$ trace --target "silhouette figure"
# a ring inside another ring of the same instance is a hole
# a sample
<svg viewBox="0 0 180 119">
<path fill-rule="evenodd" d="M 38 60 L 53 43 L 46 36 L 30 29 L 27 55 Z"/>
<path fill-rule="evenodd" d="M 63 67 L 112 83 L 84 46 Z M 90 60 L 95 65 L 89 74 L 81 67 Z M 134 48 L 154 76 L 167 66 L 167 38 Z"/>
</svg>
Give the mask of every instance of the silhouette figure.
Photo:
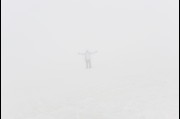
<svg viewBox="0 0 180 119">
<path fill-rule="evenodd" d="M 91 59 L 91 55 L 97 53 L 97 51 L 93 52 L 89 52 L 88 50 L 84 53 L 79 53 L 79 55 L 83 55 L 85 58 L 86 68 L 88 69 L 92 68 Z"/>
</svg>

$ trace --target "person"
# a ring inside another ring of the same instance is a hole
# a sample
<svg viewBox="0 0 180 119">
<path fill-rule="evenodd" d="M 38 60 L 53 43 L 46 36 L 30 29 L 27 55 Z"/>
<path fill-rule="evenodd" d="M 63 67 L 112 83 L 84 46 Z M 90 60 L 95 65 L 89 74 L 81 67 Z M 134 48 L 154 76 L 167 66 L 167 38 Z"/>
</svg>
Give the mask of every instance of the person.
<svg viewBox="0 0 180 119">
<path fill-rule="evenodd" d="M 97 53 L 97 51 L 93 52 L 89 52 L 88 50 L 84 53 L 79 53 L 79 55 L 84 55 L 85 59 L 86 67 L 88 69 L 92 68 L 91 59 L 91 55 Z"/>
</svg>

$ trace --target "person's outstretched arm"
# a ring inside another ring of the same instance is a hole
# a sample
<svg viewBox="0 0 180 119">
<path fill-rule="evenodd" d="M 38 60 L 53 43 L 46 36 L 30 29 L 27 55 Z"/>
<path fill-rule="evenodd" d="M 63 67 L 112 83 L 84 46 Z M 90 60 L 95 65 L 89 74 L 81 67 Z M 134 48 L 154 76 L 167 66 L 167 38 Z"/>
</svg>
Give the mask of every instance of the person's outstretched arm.
<svg viewBox="0 0 180 119">
<path fill-rule="evenodd" d="M 90 52 L 90 54 L 94 54 L 98 52 L 96 51 L 92 52 Z"/>
</svg>

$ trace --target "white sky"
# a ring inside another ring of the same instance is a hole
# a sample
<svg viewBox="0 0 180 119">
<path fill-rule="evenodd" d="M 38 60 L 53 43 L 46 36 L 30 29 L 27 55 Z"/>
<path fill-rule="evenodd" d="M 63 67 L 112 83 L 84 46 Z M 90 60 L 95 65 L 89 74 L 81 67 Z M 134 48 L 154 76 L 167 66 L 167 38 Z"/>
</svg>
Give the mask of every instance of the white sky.
<svg viewBox="0 0 180 119">
<path fill-rule="evenodd" d="M 130 102 L 135 102 L 139 101 L 137 105 L 133 103 L 133 107 L 143 110 L 144 119 L 178 119 L 178 57 L 179 39 L 178 28 L 178 0 L 2 0 L 2 97 L 2 119 L 19 119 L 23 115 L 27 115 L 23 119 L 29 115 L 39 113 L 33 107 L 33 105 L 43 110 L 46 104 L 50 107 L 61 105 L 60 112 L 67 111 L 68 114 L 72 111 L 71 117 L 65 116 L 60 118 L 77 119 L 72 115 L 75 113 L 73 108 L 68 112 L 65 108 L 70 107 L 71 104 L 80 106 L 85 98 L 94 100 L 87 103 L 88 109 L 81 114 L 81 118 L 92 119 L 99 119 L 120 118 L 127 119 L 131 118 L 136 119 L 136 117 L 127 117 L 128 113 L 115 114 L 122 105 L 129 105 Z M 98 50 L 97 54 L 93 56 L 93 68 L 86 71 L 83 57 L 78 55 L 78 52 L 83 52 L 88 49 L 92 51 Z M 47 117 L 28 116 L 32 119 L 38 119 Z M 54 114 L 50 114 L 55 118 L 59 118 L 54 110 Z M 91 103 L 92 102 L 100 108 L 93 107 Z M 98 108 L 100 112 L 93 110 Z"/>
</svg>

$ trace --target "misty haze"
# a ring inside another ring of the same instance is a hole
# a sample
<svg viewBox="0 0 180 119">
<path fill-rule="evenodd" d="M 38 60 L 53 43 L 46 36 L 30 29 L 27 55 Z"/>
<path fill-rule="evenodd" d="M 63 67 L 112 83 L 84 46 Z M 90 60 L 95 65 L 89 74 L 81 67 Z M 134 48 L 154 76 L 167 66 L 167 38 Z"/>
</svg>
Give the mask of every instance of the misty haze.
<svg viewBox="0 0 180 119">
<path fill-rule="evenodd" d="M 1 82 L 2 90 L 2 119 L 179 119 L 179 54 L 179 37 L 178 0 L 2 0 L 2 69 L 2 78 Z"/>
</svg>

